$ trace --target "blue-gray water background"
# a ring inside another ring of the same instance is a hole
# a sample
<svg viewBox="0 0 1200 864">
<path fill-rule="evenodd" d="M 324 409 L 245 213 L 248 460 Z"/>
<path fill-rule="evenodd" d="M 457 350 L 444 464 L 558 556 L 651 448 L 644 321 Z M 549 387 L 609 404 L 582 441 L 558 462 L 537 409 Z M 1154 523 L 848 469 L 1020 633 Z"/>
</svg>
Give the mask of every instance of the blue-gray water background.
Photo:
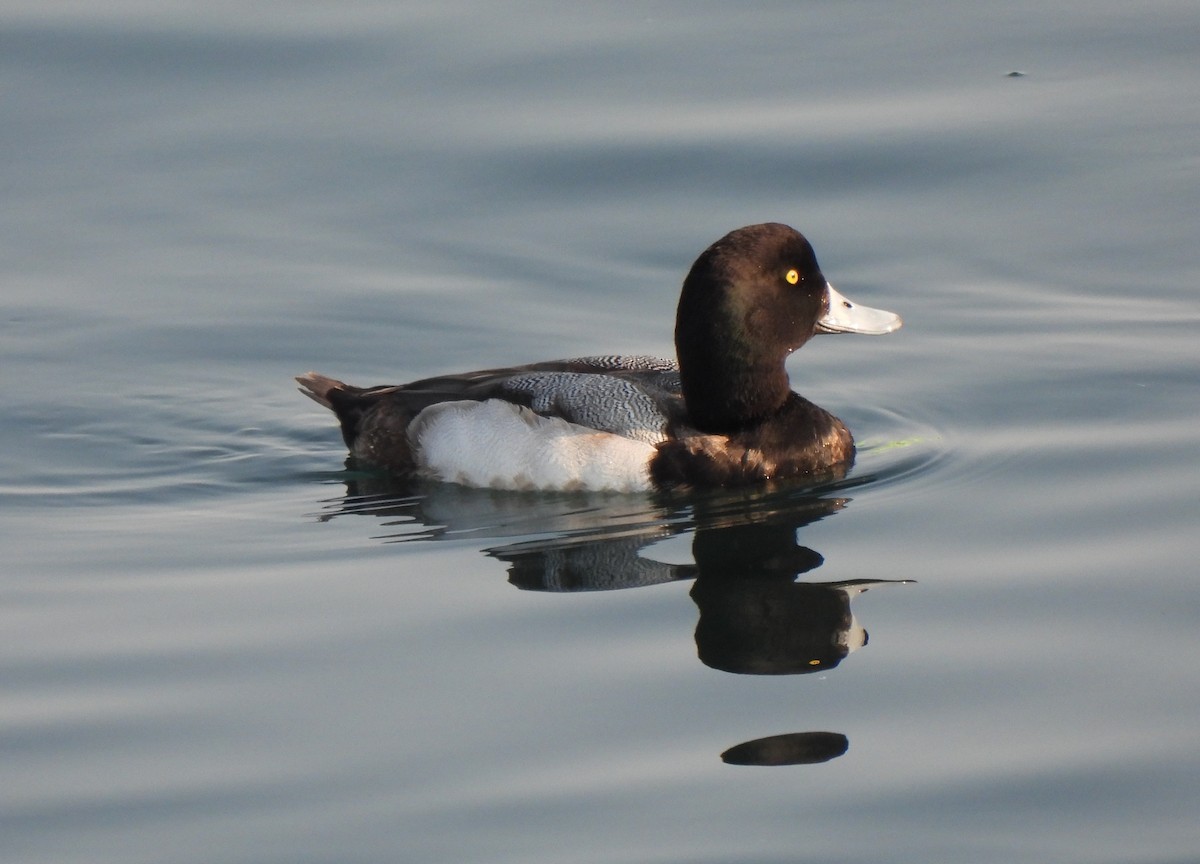
<svg viewBox="0 0 1200 864">
<path fill-rule="evenodd" d="M 1200 87 L 1195 3 L 506 3 L 40 3 L 0 2 L 0 376 L 0 859 L 31 864 L 234 862 L 1193 862 L 1200 859 L 1200 589 L 1198 583 Z M 906 327 L 888 338 L 818 338 L 788 363 L 796 388 L 848 421 L 864 448 L 847 482 L 812 493 L 669 502 L 642 497 L 507 496 L 440 487 L 380 491 L 347 471 L 331 416 L 295 392 L 290 377 L 311 368 L 361 384 L 612 350 L 669 355 L 677 288 L 694 255 L 732 227 L 770 219 L 807 233 L 829 278 L 851 298 L 902 313 Z M 712 610 L 764 580 L 704 577 L 702 564 L 725 557 L 776 576 L 759 601 L 791 612 L 782 640 L 806 632 L 811 583 L 898 579 L 853 599 L 868 645 L 810 674 L 749 675 L 712 661 L 701 620 L 754 640 L 772 626 Z M 847 751 L 820 764 L 732 766 L 720 754 L 751 739 L 813 731 L 845 736 Z"/>
</svg>

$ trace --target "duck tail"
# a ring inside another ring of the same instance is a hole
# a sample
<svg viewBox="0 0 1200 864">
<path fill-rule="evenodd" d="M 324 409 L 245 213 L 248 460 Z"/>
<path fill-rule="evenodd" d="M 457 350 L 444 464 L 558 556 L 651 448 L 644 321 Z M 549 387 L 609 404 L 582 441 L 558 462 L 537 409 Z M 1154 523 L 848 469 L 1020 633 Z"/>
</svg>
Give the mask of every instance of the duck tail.
<svg viewBox="0 0 1200 864">
<path fill-rule="evenodd" d="M 363 388 L 354 386 L 314 372 L 308 372 L 294 379 L 300 384 L 300 391 L 317 403 L 333 411 L 339 422 L 343 438 L 348 448 L 354 453 L 361 449 L 360 434 L 365 430 L 369 433 L 387 429 L 385 436 L 401 437 L 414 412 L 400 402 L 391 403 L 387 398 L 402 388 L 391 386 Z"/>
<path fill-rule="evenodd" d="M 348 386 L 344 382 L 310 371 L 293 379 L 300 384 L 300 392 L 324 407 L 335 410 L 329 396 L 331 391 L 344 389 Z"/>
<path fill-rule="evenodd" d="M 294 379 L 300 384 L 300 391 L 314 401 L 334 412 L 338 419 L 343 439 L 349 449 L 353 450 L 357 439 L 364 412 L 373 404 L 373 400 L 364 400 L 360 398 L 363 390 L 335 379 L 310 371 Z"/>
</svg>

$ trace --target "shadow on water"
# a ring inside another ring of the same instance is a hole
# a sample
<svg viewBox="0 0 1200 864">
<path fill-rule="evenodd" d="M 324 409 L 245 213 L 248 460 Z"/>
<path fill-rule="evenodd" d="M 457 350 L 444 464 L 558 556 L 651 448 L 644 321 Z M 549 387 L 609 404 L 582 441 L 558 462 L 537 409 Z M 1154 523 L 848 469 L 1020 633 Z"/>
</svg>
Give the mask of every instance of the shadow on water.
<svg viewBox="0 0 1200 864">
<path fill-rule="evenodd" d="M 851 611 L 851 599 L 872 587 L 912 581 L 904 579 L 861 579 L 821 582 L 810 577 L 825 561 L 821 554 L 797 541 L 801 528 L 842 511 L 851 501 L 844 493 L 879 479 L 875 476 L 847 478 L 844 470 L 818 484 L 778 484 L 766 488 L 638 495 L 591 493 L 532 493 L 471 489 L 449 484 L 404 481 L 360 471 L 347 461 L 346 497 L 329 501 L 322 521 L 346 515 L 372 516 L 390 531 L 378 537 L 382 542 L 474 538 L 514 541 L 488 545 L 482 552 L 506 564 L 510 584 L 521 590 L 564 593 L 621 590 L 691 579 L 690 597 L 699 612 L 694 635 L 699 661 L 714 669 L 738 675 L 783 676 L 833 670 L 851 653 L 867 644 L 867 633 Z M 849 740 L 841 733 L 809 731 L 775 735 L 735 745 L 721 754 L 725 763 L 744 765 L 788 765 L 826 762 L 847 752 Z M 668 537 L 692 534 L 692 563 L 672 564 L 645 556 L 646 548 Z"/>
</svg>

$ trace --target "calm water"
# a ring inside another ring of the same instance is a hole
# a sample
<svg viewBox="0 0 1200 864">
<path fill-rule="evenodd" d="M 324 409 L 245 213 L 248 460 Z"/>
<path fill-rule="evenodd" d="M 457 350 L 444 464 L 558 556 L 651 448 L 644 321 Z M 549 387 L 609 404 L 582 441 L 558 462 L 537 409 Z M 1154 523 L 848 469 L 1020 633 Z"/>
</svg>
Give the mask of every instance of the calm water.
<svg viewBox="0 0 1200 864">
<path fill-rule="evenodd" d="M 633 4 L 266 4 L 32 3 L 0 3 L 1 357 L 6 409 L 0 419 L 0 859 L 16 862 L 1115 862 L 1200 861 L 1200 594 L 1197 563 L 1200 114 L 1195 3 Z M 694 255 L 730 228 L 767 219 L 791 222 L 811 237 L 826 273 L 850 297 L 904 314 L 906 328 L 888 338 L 818 338 L 789 363 L 795 387 L 847 420 L 863 445 L 853 473 L 833 486 L 681 497 L 495 494 L 434 485 L 401 487 L 347 471 L 332 418 L 295 392 L 289 376 L 311 368 L 362 384 L 608 350 L 669 355 L 677 288 Z"/>
</svg>

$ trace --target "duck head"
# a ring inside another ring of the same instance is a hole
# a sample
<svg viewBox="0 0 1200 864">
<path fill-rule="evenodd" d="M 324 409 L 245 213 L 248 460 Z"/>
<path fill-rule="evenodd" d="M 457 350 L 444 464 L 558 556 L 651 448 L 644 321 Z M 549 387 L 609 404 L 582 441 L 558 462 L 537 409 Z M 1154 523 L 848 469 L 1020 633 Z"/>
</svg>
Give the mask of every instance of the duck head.
<svg viewBox="0 0 1200 864">
<path fill-rule="evenodd" d="M 729 434 L 761 422 L 783 407 L 791 392 L 784 360 L 817 333 L 886 334 L 901 327 L 899 315 L 852 303 L 833 288 L 822 273 L 810 242 L 798 231 L 777 222 L 739 228 L 714 243 L 700 255 L 685 278 L 677 311 L 675 337 L 683 394 L 692 423 L 703 432 Z"/>
</svg>

